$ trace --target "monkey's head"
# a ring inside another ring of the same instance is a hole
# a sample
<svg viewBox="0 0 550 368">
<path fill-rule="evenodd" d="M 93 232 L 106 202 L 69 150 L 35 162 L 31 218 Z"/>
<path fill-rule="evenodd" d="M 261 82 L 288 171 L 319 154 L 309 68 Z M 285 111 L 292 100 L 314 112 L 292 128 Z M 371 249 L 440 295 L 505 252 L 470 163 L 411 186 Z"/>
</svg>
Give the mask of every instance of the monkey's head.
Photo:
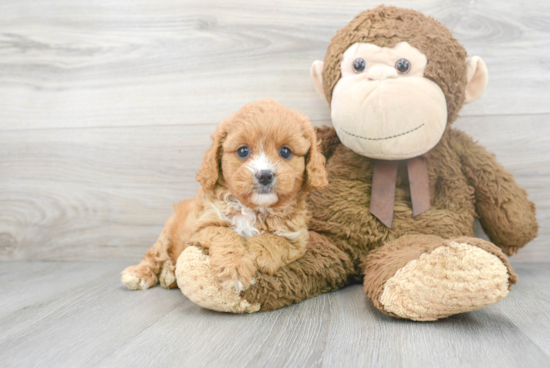
<svg viewBox="0 0 550 368">
<path fill-rule="evenodd" d="M 338 135 L 343 144 L 357 153 L 370 158 L 392 160 L 408 159 L 426 153 L 439 142 L 447 126 L 455 120 L 462 105 L 478 98 L 484 91 L 488 78 L 486 66 L 479 57 L 473 57 L 466 61 L 466 52 L 447 28 L 437 21 L 416 11 L 391 7 L 381 6 L 360 14 L 336 34 L 330 43 L 324 61 L 314 61 L 311 70 L 311 75 L 317 90 L 325 97 L 331 107 L 332 121 Z"/>
</svg>

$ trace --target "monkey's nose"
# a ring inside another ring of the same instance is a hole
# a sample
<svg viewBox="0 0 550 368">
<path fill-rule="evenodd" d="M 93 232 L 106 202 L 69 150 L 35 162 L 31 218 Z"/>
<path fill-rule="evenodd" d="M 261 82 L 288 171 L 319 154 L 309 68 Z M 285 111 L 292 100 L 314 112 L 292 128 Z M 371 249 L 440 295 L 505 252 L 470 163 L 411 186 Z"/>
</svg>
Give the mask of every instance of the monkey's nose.
<svg viewBox="0 0 550 368">
<path fill-rule="evenodd" d="M 384 80 L 390 78 L 395 78 L 399 75 L 398 74 L 395 68 L 386 66 L 374 66 L 370 67 L 367 73 L 367 78 L 370 80 L 377 80 L 379 81 Z"/>
<path fill-rule="evenodd" d="M 264 186 L 268 185 L 272 183 L 274 178 L 274 174 L 272 171 L 268 170 L 263 170 L 256 174 L 256 177 L 259 183 Z"/>
</svg>

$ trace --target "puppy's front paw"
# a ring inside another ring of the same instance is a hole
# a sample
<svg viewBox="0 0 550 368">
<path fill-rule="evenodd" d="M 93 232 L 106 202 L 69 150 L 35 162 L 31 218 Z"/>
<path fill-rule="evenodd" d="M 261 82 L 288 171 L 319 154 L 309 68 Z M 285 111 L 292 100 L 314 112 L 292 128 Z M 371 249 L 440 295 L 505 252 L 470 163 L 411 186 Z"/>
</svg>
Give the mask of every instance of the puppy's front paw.
<svg viewBox="0 0 550 368">
<path fill-rule="evenodd" d="M 233 290 L 238 293 L 246 289 L 255 282 L 254 276 L 257 271 L 253 261 L 250 257 L 244 257 L 238 260 L 232 261 L 225 259 L 218 263 L 216 262 L 215 257 L 212 257 L 212 267 L 220 283 L 224 288 Z"/>
<path fill-rule="evenodd" d="M 256 263 L 260 271 L 266 274 L 270 275 L 274 275 L 284 264 L 280 259 L 274 259 L 270 254 L 264 253 L 261 255 L 256 257 Z"/>
<path fill-rule="evenodd" d="M 269 275 L 273 275 L 285 264 L 280 257 L 276 257 L 277 253 L 275 252 L 270 252 L 267 250 L 269 246 L 262 243 L 266 241 L 261 237 L 254 237 L 248 239 L 248 243 L 250 252 L 254 255 L 255 261 L 258 268 L 261 272 Z"/>
<path fill-rule="evenodd" d="M 122 282 L 128 289 L 133 290 L 145 290 L 157 284 L 157 277 L 150 268 L 143 266 L 137 265 L 135 266 L 131 266 L 127 268 L 122 272 L 121 277 Z"/>
</svg>

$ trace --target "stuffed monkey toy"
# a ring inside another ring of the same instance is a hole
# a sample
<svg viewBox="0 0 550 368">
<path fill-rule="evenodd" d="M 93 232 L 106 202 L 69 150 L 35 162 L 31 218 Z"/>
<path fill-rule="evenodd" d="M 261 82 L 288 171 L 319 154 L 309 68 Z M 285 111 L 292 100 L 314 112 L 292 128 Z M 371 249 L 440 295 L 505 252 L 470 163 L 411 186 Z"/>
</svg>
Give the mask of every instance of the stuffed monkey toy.
<svg viewBox="0 0 550 368">
<path fill-rule="evenodd" d="M 255 284 L 238 294 L 222 288 L 211 275 L 208 256 L 195 247 L 188 247 L 179 258 L 176 270 L 179 287 L 191 300 L 207 308 L 238 313 L 273 310 L 357 282 L 363 282 L 365 293 L 376 308 L 390 316 L 421 321 L 434 320 L 485 307 L 505 298 L 518 279 L 506 258 L 537 236 L 538 229 L 534 205 L 508 172 L 481 146 L 464 133 L 451 127 L 462 106 L 475 100 L 484 92 L 488 78 L 487 69 L 480 57 L 467 58 L 466 51 L 441 23 L 416 11 L 381 6 L 360 14 L 337 33 L 330 43 L 324 61 L 313 62 L 311 74 L 316 88 L 329 103 L 334 128 L 318 128 L 317 135 L 327 161 L 328 187 L 309 195 L 310 239 L 308 250 L 304 256 L 282 268 L 273 276 L 257 273 Z M 478 217 L 491 242 L 473 237 L 473 222 Z"/>
</svg>

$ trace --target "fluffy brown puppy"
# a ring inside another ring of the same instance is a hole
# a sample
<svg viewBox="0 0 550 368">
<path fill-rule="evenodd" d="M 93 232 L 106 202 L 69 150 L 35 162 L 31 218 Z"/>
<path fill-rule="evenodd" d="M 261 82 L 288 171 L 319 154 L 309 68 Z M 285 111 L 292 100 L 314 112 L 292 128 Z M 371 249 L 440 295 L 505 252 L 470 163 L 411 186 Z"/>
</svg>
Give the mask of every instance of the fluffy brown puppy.
<svg viewBox="0 0 550 368">
<path fill-rule="evenodd" d="M 481 95 L 487 82 L 487 68 L 479 57 L 467 58 L 466 52 L 446 27 L 432 18 L 412 10 L 382 6 L 360 14 L 337 33 L 330 43 L 324 61 L 314 62 L 311 72 L 315 86 L 330 104 L 334 128 L 321 128 L 316 131 L 327 160 L 329 186 L 308 196 L 311 214 L 309 250 L 299 259 L 271 275 L 258 275 L 256 283 L 237 297 L 210 293 L 198 286 L 193 290 L 181 290 L 204 307 L 240 312 L 274 309 L 342 287 L 352 282 L 363 282 L 365 292 L 379 310 L 392 316 L 417 320 L 432 320 L 485 307 L 505 297 L 517 279 L 504 253 L 511 255 L 535 237 L 538 229 L 534 204 L 527 199 L 527 194 L 491 154 L 464 133 L 451 127 L 464 103 L 471 102 Z M 189 280 L 198 275 L 208 275 L 209 260 L 189 247 L 178 260 L 178 279 Z M 479 218 L 491 242 L 473 237 L 474 218 Z"/>
<path fill-rule="evenodd" d="M 265 274 L 273 274 L 281 267 L 299 258 L 305 253 L 308 240 L 307 224 L 308 214 L 306 203 L 307 194 L 310 190 L 321 189 L 327 185 L 324 156 L 318 151 L 313 129 L 308 119 L 272 100 L 261 100 L 244 106 L 234 115 L 220 124 L 212 137 L 213 143 L 206 153 L 197 178 L 201 185 L 196 198 L 180 202 L 175 208 L 175 213 L 167 222 L 159 238 L 138 265 L 129 267 L 122 272 L 122 281 L 130 290 L 146 289 L 157 284 L 160 274 L 160 283 L 165 289 L 177 286 L 174 272 L 177 258 L 186 247 L 193 245 L 202 247 L 209 253 L 215 277 L 226 288 L 240 292 L 251 284 L 258 269 Z"/>
</svg>

